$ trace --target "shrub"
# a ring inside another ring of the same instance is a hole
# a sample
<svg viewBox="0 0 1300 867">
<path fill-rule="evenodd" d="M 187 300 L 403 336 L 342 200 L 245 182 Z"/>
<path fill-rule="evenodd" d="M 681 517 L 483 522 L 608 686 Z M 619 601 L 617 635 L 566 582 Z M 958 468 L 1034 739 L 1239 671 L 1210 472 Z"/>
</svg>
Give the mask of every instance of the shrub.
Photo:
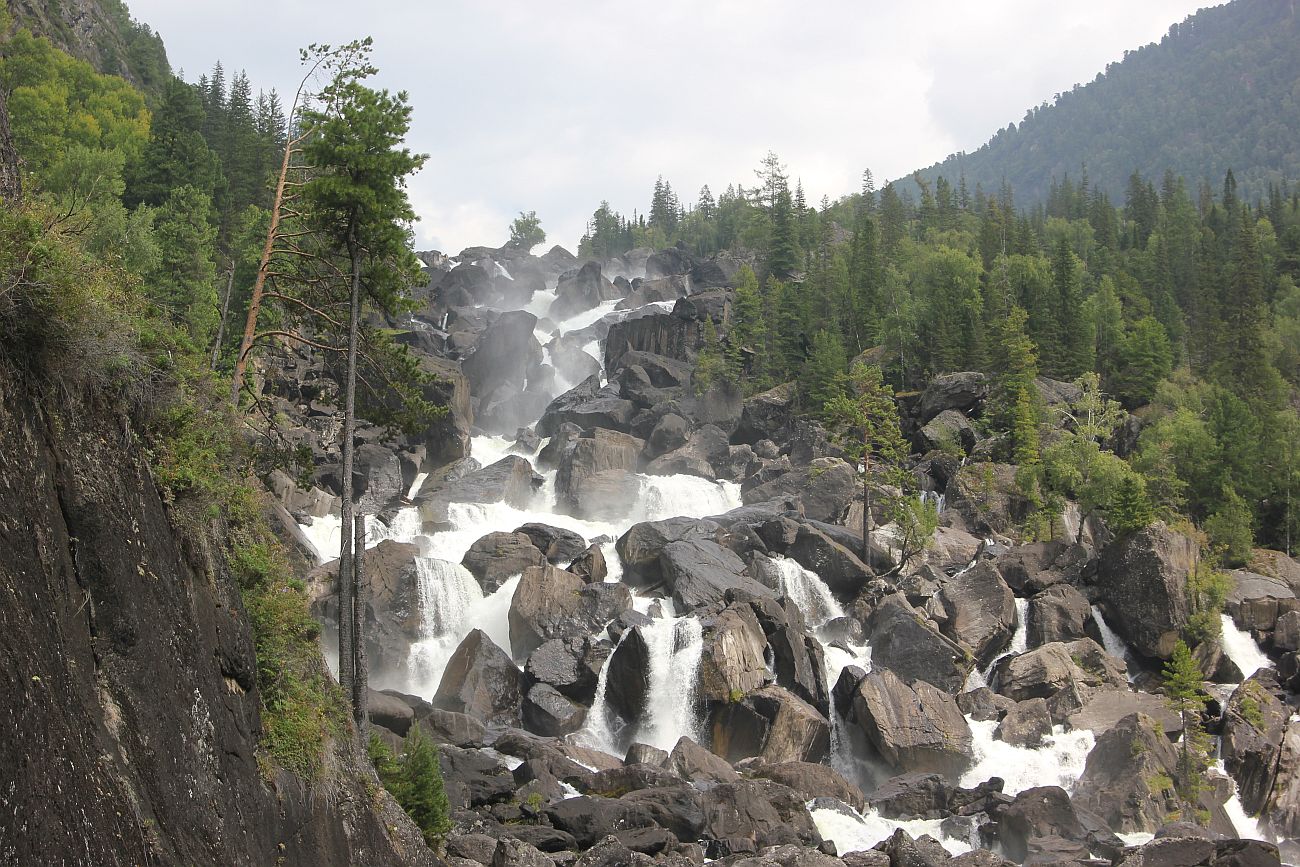
<svg viewBox="0 0 1300 867">
<path fill-rule="evenodd" d="M 451 829 L 449 803 L 445 792 L 437 748 L 422 732 L 420 726 L 416 725 L 410 729 L 400 758 L 396 757 L 388 746 L 375 735 L 371 736 L 368 752 L 381 781 L 421 830 L 427 843 L 434 847 Z"/>
</svg>

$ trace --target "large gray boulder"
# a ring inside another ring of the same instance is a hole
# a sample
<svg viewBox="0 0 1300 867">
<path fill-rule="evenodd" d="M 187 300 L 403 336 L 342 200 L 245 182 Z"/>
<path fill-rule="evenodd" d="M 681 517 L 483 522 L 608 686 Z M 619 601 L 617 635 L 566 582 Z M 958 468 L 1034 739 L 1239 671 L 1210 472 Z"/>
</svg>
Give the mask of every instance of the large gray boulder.
<svg viewBox="0 0 1300 867">
<path fill-rule="evenodd" d="M 727 702 L 761 687 L 770 677 L 766 661 L 767 639 L 750 605 L 736 602 L 723 610 L 705 630 L 699 672 L 699 699 L 704 702 Z"/>
<path fill-rule="evenodd" d="M 1164 659 L 1169 657 L 1191 613 L 1187 582 L 1198 562 L 1199 548 L 1195 541 L 1160 522 L 1113 542 L 1104 549 L 1097 567 L 1095 582 L 1101 596 L 1100 603 L 1107 621 L 1142 655 Z"/>
<path fill-rule="evenodd" d="M 596 497 L 594 490 L 588 490 L 588 482 L 605 472 L 620 471 L 619 479 L 636 471 L 646 442 L 631 435 L 598 427 L 574 441 L 561 457 L 556 477 L 556 489 L 561 508 L 585 518 L 609 517 L 594 511 Z M 635 490 L 632 499 L 622 502 L 620 511 L 625 514 L 635 500 Z"/>
<path fill-rule="evenodd" d="M 1067 642 L 1088 636 L 1085 627 L 1091 617 L 1091 609 L 1087 600 L 1078 590 L 1067 584 L 1058 584 L 1044 590 L 1031 598 L 1028 610 L 1028 646 L 1034 647 L 1053 642 Z"/>
<path fill-rule="evenodd" d="M 771 480 L 743 491 L 742 500 L 747 505 L 796 496 L 802 504 L 805 515 L 810 519 L 834 524 L 840 522 L 848 512 L 849 504 L 860 491 L 857 474 L 853 467 L 841 459 L 832 457 L 818 457 L 805 466 L 797 467 Z"/>
<path fill-rule="evenodd" d="M 797 385 L 792 382 L 777 386 L 765 392 L 752 396 L 744 401 L 740 422 L 732 437 L 734 442 L 752 445 L 763 440 L 777 441 L 791 419 L 793 406 L 797 396 Z"/>
<path fill-rule="evenodd" d="M 524 389 L 530 367 L 542 359 L 542 350 L 534 334 L 538 318 L 527 311 L 518 310 L 500 314 L 479 337 L 473 353 L 461 363 L 462 369 L 470 382 L 473 394 L 482 398 L 491 394 L 499 387 L 507 384 L 520 391 Z"/>
<path fill-rule="evenodd" d="M 1100 737 L 1088 757 L 1083 774 L 1075 785 L 1073 794 L 1075 805 L 1097 815 L 1118 833 L 1153 832 L 1166 822 L 1176 802 L 1170 781 L 1174 775 L 1178 757 L 1176 747 L 1167 740 L 1158 722 L 1143 714 L 1132 714 L 1122 720 Z"/>
<path fill-rule="evenodd" d="M 785 550 L 785 555 L 799 563 L 802 567 L 816 573 L 836 596 L 845 599 L 853 599 L 873 573 L 859 557 L 861 549 L 848 543 L 858 541 L 845 532 L 837 539 L 818 527 L 803 522 L 799 526 L 794 542 Z"/>
<path fill-rule="evenodd" d="M 1017 626 L 1017 613 L 1014 595 L 994 565 L 988 561 L 982 561 L 943 583 L 939 598 L 947 617 L 942 629 L 948 636 L 970 648 L 979 666 L 987 665 L 1009 641 Z"/>
<path fill-rule="evenodd" d="M 462 563 L 477 579 L 485 595 L 493 593 L 510 578 L 521 574 L 527 567 L 544 565 L 547 561 L 545 555 L 536 547 L 528 536 L 522 533 L 491 532 L 474 542 L 463 558 Z"/>
<path fill-rule="evenodd" d="M 487 724 L 511 726 L 520 724 L 520 673 L 509 654 L 494 644 L 483 631 L 476 629 L 470 632 L 453 653 L 432 702 L 435 707 L 471 716 Z"/>
<path fill-rule="evenodd" d="M 733 762 L 749 757 L 758 756 L 769 762 L 819 762 L 827 756 L 830 742 L 830 725 L 826 717 L 814 707 L 779 685 L 771 684 L 731 702 L 715 706 L 711 726 L 713 751 Z"/>
<path fill-rule="evenodd" d="M 671 593 L 678 612 L 688 612 L 700 606 L 720 602 L 728 589 L 740 589 L 754 596 L 774 598 L 773 591 L 745 574 L 746 564 L 732 551 L 711 540 L 681 540 L 665 545 L 659 556 L 660 571 L 666 586 Z"/>
<path fill-rule="evenodd" d="M 918 424 L 924 425 L 944 411 L 952 410 L 964 414 L 968 414 L 978 409 L 990 391 L 987 379 L 982 372 L 966 371 L 937 376 L 930 380 L 918 403 Z"/>
<path fill-rule="evenodd" d="M 853 717 L 883 759 L 895 770 L 932 772 L 956 779 L 969 765 L 972 758 L 972 735 L 968 724 L 952 696 L 923 681 L 905 682 L 888 669 L 874 670 L 859 683 L 853 699 Z"/>
<path fill-rule="evenodd" d="M 1273 672 L 1267 670 L 1254 674 L 1232 693 L 1223 716 L 1222 753 L 1225 767 L 1237 782 L 1241 803 L 1248 813 L 1255 814 L 1264 808 L 1274 785 L 1290 716 L 1290 708 L 1279 696 Z"/>
<path fill-rule="evenodd" d="M 933 623 L 912 607 L 902 595 L 897 593 L 885 598 L 871 613 L 865 626 L 873 650 L 872 663 L 874 667 L 887 669 L 904 680 L 923 680 L 950 694 L 959 692 L 974 665 L 974 659 L 970 652 L 940 633 Z"/>
<path fill-rule="evenodd" d="M 577 314 L 591 309 L 608 300 L 615 300 L 621 296 L 610 281 L 604 277 L 600 263 L 595 261 L 589 261 L 580 268 L 561 275 L 556 285 L 556 298 L 547 312 L 548 317 L 555 322 L 561 322 Z"/>
<path fill-rule="evenodd" d="M 466 475 L 443 482 L 431 490 L 426 486 L 417 501 L 423 520 L 438 523 L 448 521 L 448 508 L 451 503 L 492 503 L 503 502 L 519 509 L 528 509 L 534 494 L 543 484 L 543 478 L 534 472 L 528 460 L 518 455 L 508 455 L 495 463 Z"/>
<path fill-rule="evenodd" d="M 602 388 L 598 375 L 593 375 L 551 402 L 535 426 L 538 436 L 549 437 L 556 433 L 564 423 L 571 423 L 584 430 L 598 427 L 616 431 L 627 432 L 636 413 L 636 406 L 632 401 L 621 398 L 613 388 Z"/>
<path fill-rule="evenodd" d="M 630 592 L 623 584 L 603 583 L 588 584 L 580 577 L 552 566 L 526 568 L 512 599 L 508 615 L 513 651 L 521 656 L 531 653 L 550 639 L 590 636 L 633 605 Z"/>
<path fill-rule="evenodd" d="M 666 546 L 672 542 L 690 540 L 715 540 L 724 528 L 712 520 L 678 517 L 656 521 L 636 523 L 617 540 L 616 549 L 625 570 L 625 580 L 635 585 L 648 586 L 659 582 L 663 578 L 660 566 L 660 556 Z"/>
</svg>

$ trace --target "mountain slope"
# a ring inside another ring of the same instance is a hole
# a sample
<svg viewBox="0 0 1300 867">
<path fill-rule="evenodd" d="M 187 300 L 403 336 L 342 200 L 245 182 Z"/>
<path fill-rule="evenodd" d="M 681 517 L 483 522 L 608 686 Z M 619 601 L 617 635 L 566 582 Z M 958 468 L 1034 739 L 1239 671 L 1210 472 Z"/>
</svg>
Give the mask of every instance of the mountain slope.
<svg viewBox="0 0 1300 867">
<path fill-rule="evenodd" d="M 1300 62 L 1295 48 L 1300 31 L 1294 3 L 1275 0 L 1237 0 L 1226 5 L 1201 11 L 1173 27 L 1162 40 L 1129 53 L 1089 84 L 1060 95 L 1054 103 L 1030 110 L 1020 125 L 1009 125 L 974 153 L 956 154 L 921 173 L 932 181 L 941 174 L 954 182 L 964 173 L 969 190 L 981 183 L 986 192 L 996 191 L 1004 180 L 1010 181 L 1020 205 L 1045 200 L 1053 177 L 1078 179 L 1085 163 L 1090 183 L 1117 198 L 1134 170 L 1156 179 L 1167 169 L 1192 180 L 1207 179 L 1216 186 L 1231 167 L 1242 192 L 1252 198 L 1265 192 L 1268 182 L 1300 177 Z"/>
<path fill-rule="evenodd" d="M 14 23 L 50 40 L 56 47 L 74 57 L 88 62 L 101 73 L 121 76 L 150 95 L 158 94 L 171 73 L 161 37 L 145 24 L 135 21 L 121 0 L 61 0 L 57 3 L 44 0 L 11 0 L 8 4 Z"/>
</svg>

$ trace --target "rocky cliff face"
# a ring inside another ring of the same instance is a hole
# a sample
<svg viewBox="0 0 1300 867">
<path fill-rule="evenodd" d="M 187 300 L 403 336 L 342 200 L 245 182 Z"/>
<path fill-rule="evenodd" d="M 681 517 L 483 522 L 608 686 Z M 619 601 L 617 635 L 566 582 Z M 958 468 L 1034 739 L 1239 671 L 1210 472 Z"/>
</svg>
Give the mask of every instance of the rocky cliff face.
<svg viewBox="0 0 1300 867">
<path fill-rule="evenodd" d="M 282 771 L 269 780 L 258 765 L 259 701 L 251 633 L 233 580 L 206 542 L 175 533 L 127 419 L 108 409 L 44 397 L 38 401 L 15 375 L 0 368 L 0 623 L 0 842 L 0 864 L 120 865 L 135 864 L 231 865 L 420 864 L 433 859 L 402 812 L 379 787 L 363 757 L 350 742 L 330 746 L 322 781 L 309 785 Z"/>
</svg>

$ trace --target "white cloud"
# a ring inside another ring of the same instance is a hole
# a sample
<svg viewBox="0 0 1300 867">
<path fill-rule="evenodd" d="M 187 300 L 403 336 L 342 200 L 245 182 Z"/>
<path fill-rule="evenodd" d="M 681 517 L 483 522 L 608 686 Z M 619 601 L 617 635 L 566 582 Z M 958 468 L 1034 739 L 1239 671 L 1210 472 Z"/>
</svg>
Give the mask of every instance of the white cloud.
<svg viewBox="0 0 1300 867">
<path fill-rule="evenodd" d="M 647 207 L 654 178 L 661 173 L 688 202 L 706 182 L 717 192 L 734 182 L 753 184 L 753 169 L 769 147 L 781 155 L 812 201 L 853 191 L 865 166 L 881 178 L 899 176 L 959 149 L 972 149 L 1033 105 L 1094 75 L 1128 50 L 1155 39 L 1197 7 L 1195 0 L 1101 0 L 1069 6 L 1026 0 L 942 0 L 913 4 L 835 0 L 795 3 L 768 0 L 664 1 L 632 5 L 570 0 L 548 3 L 508 0 L 464 3 L 379 0 L 361 12 L 352 0 L 129 0 L 134 14 L 163 33 L 174 66 L 184 68 L 191 81 L 220 58 L 228 69 L 246 68 L 255 85 L 294 89 L 299 45 L 374 35 L 382 85 L 408 91 L 415 109 L 410 144 L 432 158 L 411 186 L 421 242 L 454 251 L 471 244 L 500 244 L 515 213 L 536 209 L 552 242 L 574 247 L 591 212 L 602 198 L 626 213 Z"/>
</svg>

